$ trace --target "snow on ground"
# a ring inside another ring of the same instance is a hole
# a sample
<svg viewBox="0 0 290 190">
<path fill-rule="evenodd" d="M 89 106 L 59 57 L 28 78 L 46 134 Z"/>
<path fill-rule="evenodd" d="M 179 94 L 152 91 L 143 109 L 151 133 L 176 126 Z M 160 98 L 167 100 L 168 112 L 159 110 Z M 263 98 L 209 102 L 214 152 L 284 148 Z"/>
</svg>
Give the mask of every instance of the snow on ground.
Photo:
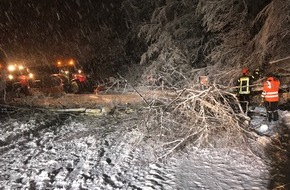
<svg viewBox="0 0 290 190">
<path fill-rule="evenodd" d="M 117 120 L 112 116 L 102 117 L 76 116 L 66 115 L 59 117 L 45 113 L 27 113 L 28 117 L 18 118 L 11 116 L 1 116 L 0 139 L 0 189 L 111 189 L 199 189 L 268 189 L 268 184 L 270 180 L 270 169 L 269 162 L 254 154 L 249 150 L 240 148 L 204 149 L 191 148 L 187 153 L 179 153 L 165 160 L 157 161 L 154 156 L 153 144 L 148 141 L 142 141 L 143 135 L 136 126 L 137 119 L 125 119 Z"/>
<path fill-rule="evenodd" d="M 278 133 L 281 134 L 283 126 L 287 125 L 286 126 L 290 124 L 289 119 L 287 118 L 290 118 L 290 113 L 287 111 L 278 110 L 279 115 L 279 119 L 278 121 L 274 121 L 268 122 L 266 116 L 266 109 L 263 107 L 255 107 L 252 111 L 250 127 L 252 128 L 258 133 L 262 135 L 266 135 L 270 136 L 276 134 L 274 133 Z M 287 123 L 288 122 L 289 122 L 289 124 Z"/>
<path fill-rule="evenodd" d="M 267 189 L 268 177 L 268 169 L 265 163 L 259 158 L 247 152 L 239 150 L 233 149 L 207 149 L 205 150 L 199 150 L 194 154 L 192 154 L 189 158 L 181 160 L 178 165 L 177 176 L 179 187 L 186 189 L 236 189 L 234 190 L 243 189 Z"/>
</svg>

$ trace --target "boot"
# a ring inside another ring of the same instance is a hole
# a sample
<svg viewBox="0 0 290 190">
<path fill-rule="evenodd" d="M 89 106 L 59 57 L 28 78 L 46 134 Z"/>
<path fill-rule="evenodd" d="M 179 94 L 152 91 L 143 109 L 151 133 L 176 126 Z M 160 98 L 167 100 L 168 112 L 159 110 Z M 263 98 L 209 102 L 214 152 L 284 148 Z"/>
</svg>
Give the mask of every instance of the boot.
<svg viewBox="0 0 290 190">
<path fill-rule="evenodd" d="M 272 111 L 268 111 L 267 114 L 268 121 L 271 122 L 272 120 Z"/>
<path fill-rule="evenodd" d="M 278 110 L 275 110 L 273 113 L 273 117 L 274 115 L 273 120 L 276 121 L 279 119 Z"/>
</svg>

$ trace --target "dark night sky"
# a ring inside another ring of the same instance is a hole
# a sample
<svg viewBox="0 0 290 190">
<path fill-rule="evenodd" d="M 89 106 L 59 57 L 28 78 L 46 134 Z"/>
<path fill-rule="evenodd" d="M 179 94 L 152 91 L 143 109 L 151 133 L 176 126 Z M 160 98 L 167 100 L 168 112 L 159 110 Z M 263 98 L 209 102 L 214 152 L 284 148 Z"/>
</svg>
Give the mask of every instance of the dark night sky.
<svg viewBox="0 0 290 190">
<path fill-rule="evenodd" d="M 8 59 L 54 59 L 60 56 L 65 56 L 80 57 L 83 55 L 87 55 L 95 51 L 96 45 L 98 38 L 102 38 L 103 34 L 107 30 L 113 31 L 119 35 L 126 30 L 122 24 L 121 7 L 120 1 L 106 0 L 101 1 L 91 0 L 0 0 L 0 46 L 4 52 L 8 53 Z"/>
</svg>

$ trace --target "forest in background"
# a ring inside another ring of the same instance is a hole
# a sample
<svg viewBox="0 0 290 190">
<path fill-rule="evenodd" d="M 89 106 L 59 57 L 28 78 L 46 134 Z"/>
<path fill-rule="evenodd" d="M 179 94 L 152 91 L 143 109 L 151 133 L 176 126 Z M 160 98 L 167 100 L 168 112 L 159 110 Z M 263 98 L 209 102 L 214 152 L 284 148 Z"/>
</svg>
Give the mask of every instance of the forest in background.
<svg viewBox="0 0 290 190">
<path fill-rule="evenodd" d="M 146 66 L 143 76 L 143 82 L 150 76 L 149 82 L 154 82 L 158 84 L 161 80 L 171 87 L 180 87 L 186 85 L 190 85 L 191 80 L 196 82 L 195 77 L 197 72 L 201 74 L 210 76 L 212 83 L 216 83 L 226 85 L 232 85 L 240 74 L 243 67 L 247 67 L 251 70 L 267 65 L 270 61 L 286 57 L 290 55 L 289 44 L 289 2 L 282 0 L 265 1 L 261 0 L 255 2 L 247 0 L 240 1 L 236 0 L 226 1 L 217 1 L 213 0 L 209 1 L 189 1 L 184 0 L 178 1 L 167 1 L 150 4 L 154 7 L 152 14 L 146 22 L 133 20 L 132 24 L 138 33 L 138 37 L 146 42 L 147 49 L 141 56 L 140 64 Z M 131 8 L 130 14 L 137 13 L 141 19 L 144 13 L 141 8 L 147 1 L 140 2 L 134 1 L 130 1 L 126 5 Z M 138 45 L 134 50 L 138 49 Z"/>
</svg>

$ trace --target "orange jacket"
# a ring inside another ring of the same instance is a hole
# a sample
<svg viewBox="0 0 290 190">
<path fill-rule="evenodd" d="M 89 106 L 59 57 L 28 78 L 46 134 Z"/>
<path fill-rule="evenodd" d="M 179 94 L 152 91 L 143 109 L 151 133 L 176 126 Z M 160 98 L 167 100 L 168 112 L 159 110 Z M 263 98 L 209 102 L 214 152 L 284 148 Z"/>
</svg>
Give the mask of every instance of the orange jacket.
<svg viewBox="0 0 290 190">
<path fill-rule="evenodd" d="M 279 96 L 278 92 L 280 87 L 280 81 L 277 79 L 273 77 L 269 77 L 268 76 L 267 81 L 264 82 L 263 87 L 262 97 L 265 98 L 265 101 L 270 102 L 278 102 L 279 100 Z"/>
</svg>

